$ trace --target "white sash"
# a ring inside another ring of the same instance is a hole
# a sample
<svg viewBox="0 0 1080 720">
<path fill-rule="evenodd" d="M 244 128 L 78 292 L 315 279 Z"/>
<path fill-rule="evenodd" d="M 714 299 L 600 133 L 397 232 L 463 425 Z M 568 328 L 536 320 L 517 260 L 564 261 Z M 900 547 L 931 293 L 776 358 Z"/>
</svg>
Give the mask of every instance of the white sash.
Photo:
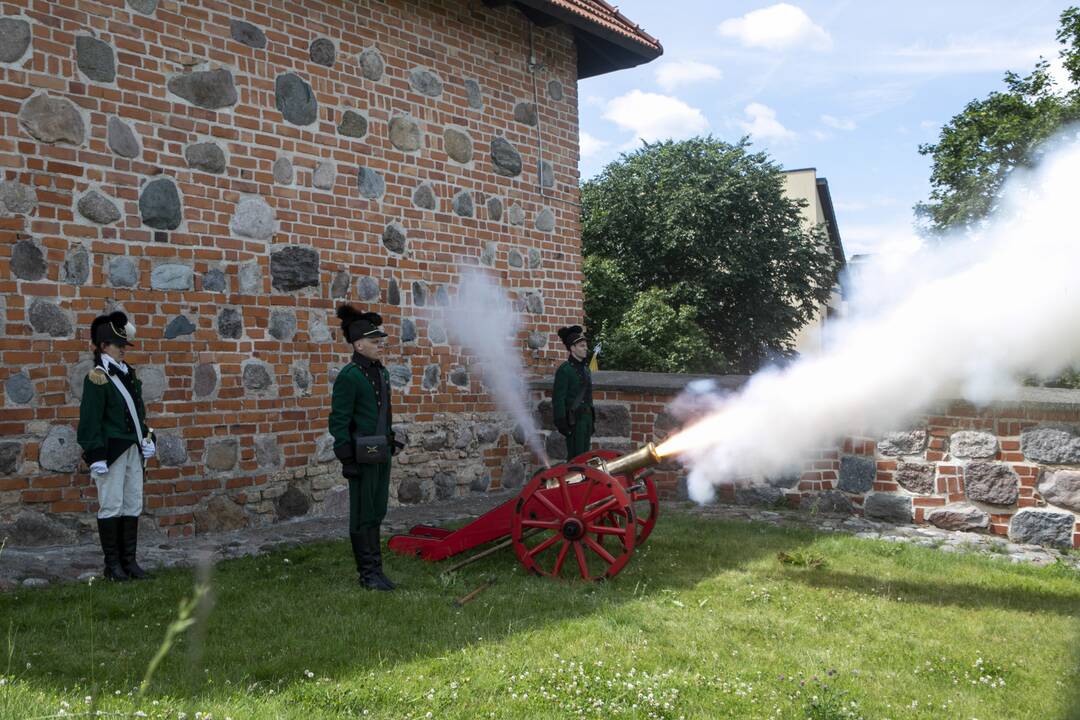
<svg viewBox="0 0 1080 720">
<path fill-rule="evenodd" d="M 110 374 L 106 368 L 98 367 L 105 372 L 114 386 L 118 390 L 125 402 L 131 418 L 132 418 L 140 449 L 143 443 L 143 437 L 141 429 L 141 424 L 133 400 L 120 379 L 116 375 Z"/>
</svg>

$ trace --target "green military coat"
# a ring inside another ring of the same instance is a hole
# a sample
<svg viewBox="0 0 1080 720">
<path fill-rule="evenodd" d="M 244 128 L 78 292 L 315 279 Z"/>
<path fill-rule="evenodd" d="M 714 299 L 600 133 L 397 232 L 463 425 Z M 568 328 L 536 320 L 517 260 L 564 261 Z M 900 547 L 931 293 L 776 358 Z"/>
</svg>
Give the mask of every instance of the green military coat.
<svg viewBox="0 0 1080 720">
<path fill-rule="evenodd" d="M 571 358 L 562 364 L 556 371 L 552 396 L 553 412 L 556 428 L 567 438 L 568 460 L 587 451 L 590 446 L 594 423 L 594 415 L 591 373 L 587 364 L 589 359 L 579 362 Z"/>
<path fill-rule="evenodd" d="M 344 461 L 352 456 L 352 435 L 375 435 L 379 409 L 379 403 L 374 386 L 355 362 L 351 362 L 339 372 L 333 386 L 329 430 L 334 439 L 335 454 Z M 386 428 L 387 436 L 392 437 L 392 410 L 388 406 Z M 389 375 L 386 369 L 380 365 L 379 370 L 385 387 L 389 389 Z M 389 391 L 386 399 L 389 403 Z"/>
<path fill-rule="evenodd" d="M 77 438 L 87 464 L 102 460 L 111 464 L 131 446 L 137 442 L 138 437 L 125 400 L 109 378 L 106 370 L 99 366 L 92 369 L 84 379 Z M 121 380 L 133 400 L 144 439 L 150 434 L 145 422 L 145 408 L 142 397 L 141 382 L 137 377 L 133 367 L 128 364 L 129 374 Z"/>
<path fill-rule="evenodd" d="M 364 373 L 378 373 L 386 392 L 387 410 L 386 430 L 389 444 L 393 447 L 394 437 L 392 430 L 392 409 L 390 405 L 389 375 L 385 368 L 357 355 L 338 375 L 333 385 L 329 430 L 334 439 L 334 452 L 343 465 L 343 473 L 349 482 L 349 521 L 350 533 L 357 533 L 367 528 L 378 527 L 384 518 L 388 502 L 391 462 L 368 464 L 354 464 L 353 435 L 375 435 L 378 419 L 379 401 L 373 381 Z"/>
</svg>

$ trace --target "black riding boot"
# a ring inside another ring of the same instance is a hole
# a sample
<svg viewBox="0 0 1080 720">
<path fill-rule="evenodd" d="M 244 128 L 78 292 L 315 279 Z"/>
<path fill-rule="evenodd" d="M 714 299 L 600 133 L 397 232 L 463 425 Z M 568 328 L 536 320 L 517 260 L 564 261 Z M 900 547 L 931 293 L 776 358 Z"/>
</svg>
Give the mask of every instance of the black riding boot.
<svg viewBox="0 0 1080 720">
<path fill-rule="evenodd" d="M 384 574 L 382 564 L 380 536 L 380 527 L 367 528 L 369 535 L 369 543 L 373 553 L 373 570 L 383 584 L 385 584 L 391 591 L 398 586 Z"/>
<path fill-rule="evenodd" d="M 378 550 L 377 546 L 373 549 L 370 543 L 370 534 L 366 528 L 357 533 L 350 533 L 350 538 L 356 559 L 359 584 L 364 588 L 382 591 L 390 591 L 392 588 L 382 580 L 376 570 L 376 554 Z"/>
<path fill-rule="evenodd" d="M 357 576 L 362 575 L 365 571 L 365 559 L 363 542 L 361 537 L 362 533 L 358 533 L 350 532 L 349 536 L 350 538 L 351 547 L 356 565 Z"/>
<path fill-rule="evenodd" d="M 121 528 L 120 524 L 121 518 L 117 517 L 98 518 L 99 536 L 104 558 L 104 578 L 113 581 L 126 581 L 130 579 L 121 564 L 120 553 L 120 536 Z"/>
<path fill-rule="evenodd" d="M 147 579 L 151 577 L 136 562 L 138 526 L 138 516 L 121 516 L 120 520 L 121 532 L 121 564 L 128 577 L 138 580 Z"/>
</svg>

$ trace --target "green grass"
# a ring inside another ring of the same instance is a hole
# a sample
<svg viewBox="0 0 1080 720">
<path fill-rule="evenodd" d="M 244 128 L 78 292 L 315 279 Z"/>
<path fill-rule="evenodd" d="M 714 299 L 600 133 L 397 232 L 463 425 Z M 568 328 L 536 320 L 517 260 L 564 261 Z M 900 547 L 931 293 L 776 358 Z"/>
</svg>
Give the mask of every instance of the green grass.
<svg viewBox="0 0 1080 720">
<path fill-rule="evenodd" d="M 1080 574 L 1062 565 L 1045 569 L 897 544 L 701 518 L 669 512 L 618 579 L 602 584 L 558 583 L 525 576 L 509 550 L 468 567 L 446 581 L 437 565 L 390 556 L 387 569 L 404 587 L 394 594 L 367 593 L 355 586 L 346 543 L 321 544 L 218 565 L 211 578 L 213 607 L 176 641 L 141 700 L 137 689 L 183 599 L 194 593 L 191 571 L 167 571 L 150 583 L 116 585 L 87 583 L 0 595 L 0 632 L 7 636 L 0 659 L 0 718 L 22 718 L 96 712 L 176 718 L 426 718 L 690 718 L 931 719 L 1080 718 Z M 461 609 L 451 603 L 492 575 L 497 582 Z"/>
</svg>

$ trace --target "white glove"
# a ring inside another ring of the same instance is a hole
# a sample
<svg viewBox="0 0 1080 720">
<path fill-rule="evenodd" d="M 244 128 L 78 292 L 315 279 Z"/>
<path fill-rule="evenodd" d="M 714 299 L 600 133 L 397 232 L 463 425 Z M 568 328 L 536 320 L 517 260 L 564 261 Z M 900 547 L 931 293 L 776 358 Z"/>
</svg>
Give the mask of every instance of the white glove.
<svg viewBox="0 0 1080 720">
<path fill-rule="evenodd" d="M 95 462 L 90 465 L 90 471 L 92 475 L 105 475 L 108 471 L 108 466 L 106 461 L 99 461 L 101 460 Z"/>
<path fill-rule="evenodd" d="M 141 448 L 142 455 L 144 459 L 149 459 L 155 456 L 156 452 L 156 445 L 151 439 L 144 439 Z"/>
</svg>

